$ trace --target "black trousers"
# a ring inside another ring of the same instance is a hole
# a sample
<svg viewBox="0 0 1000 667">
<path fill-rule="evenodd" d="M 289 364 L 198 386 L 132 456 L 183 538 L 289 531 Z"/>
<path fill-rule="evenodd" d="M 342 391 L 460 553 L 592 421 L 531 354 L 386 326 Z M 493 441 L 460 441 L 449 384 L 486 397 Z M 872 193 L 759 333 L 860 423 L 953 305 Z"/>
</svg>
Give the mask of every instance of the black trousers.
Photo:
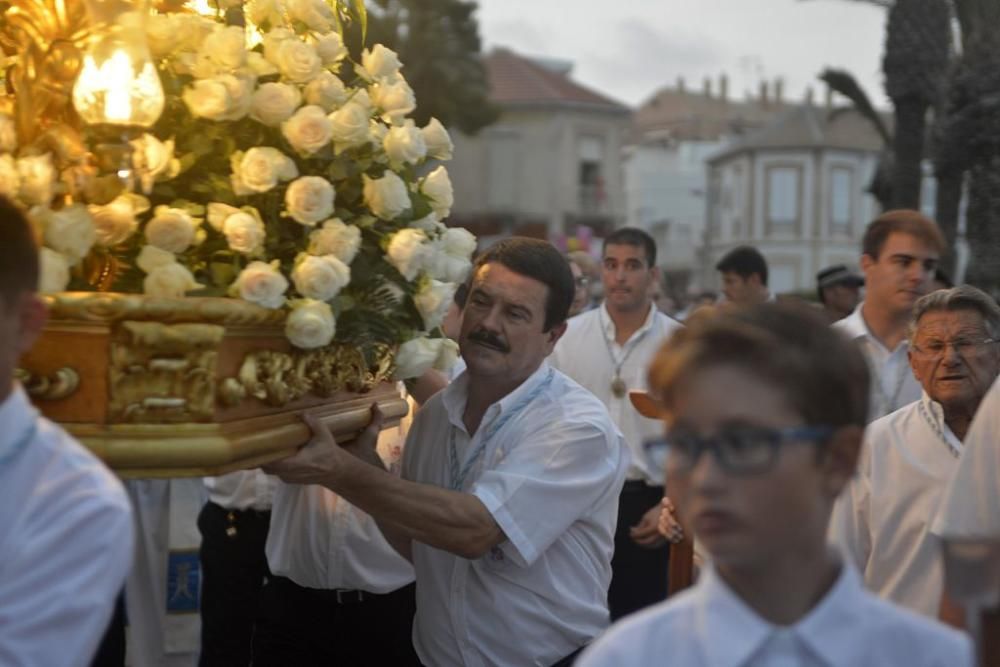
<svg viewBox="0 0 1000 667">
<path fill-rule="evenodd" d="M 270 519 L 270 512 L 228 510 L 213 502 L 207 502 L 198 516 L 198 527 L 202 537 L 200 556 L 202 571 L 201 618 L 202 623 L 200 667 L 245 667 L 250 664 L 252 635 L 263 586 L 269 575 L 265 554 L 265 547 Z"/>
<path fill-rule="evenodd" d="M 615 537 L 615 549 L 612 561 L 612 579 L 608 593 L 608 601 L 612 621 L 667 598 L 669 545 L 651 549 L 636 544 L 629 535 L 629 529 L 636 524 L 649 509 L 660 504 L 664 491 L 663 487 L 651 487 L 640 481 L 626 481 L 619 499 L 618 520 Z"/>
<path fill-rule="evenodd" d="M 253 667 L 331 667 L 335 666 L 354 667 L 382 666 L 407 667 L 420 665 L 412 645 L 412 623 L 415 610 L 415 586 L 411 584 L 387 594 L 379 595 L 355 591 L 342 592 L 305 588 L 284 577 L 272 577 L 265 587 L 253 640 Z"/>
<path fill-rule="evenodd" d="M 124 667 L 126 651 L 124 593 L 120 593 L 117 597 L 112 617 L 96 653 L 89 667 Z"/>
</svg>

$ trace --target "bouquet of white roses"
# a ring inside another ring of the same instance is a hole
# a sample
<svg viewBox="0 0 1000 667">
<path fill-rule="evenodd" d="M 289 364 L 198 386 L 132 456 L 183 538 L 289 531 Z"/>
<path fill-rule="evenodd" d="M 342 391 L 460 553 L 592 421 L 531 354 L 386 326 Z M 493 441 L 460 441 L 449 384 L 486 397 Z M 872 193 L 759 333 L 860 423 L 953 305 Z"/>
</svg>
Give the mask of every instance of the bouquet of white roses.
<svg viewBox="0 0 1000 667">
<path fill-rule="evenodd" d="M 395 52 L 376 44 L 352 60 L 342 40 L 336 6 L 321 0 L 254 0 L 245 6 L 249 28 L 189 12 L 149 15 L 146 34 L 166 96 L 165 111 L 151 131 L 131 140 L 130 172 L 135 188 L 120 188 L 117 179 L 94 178 L 88 187 L 73 187 L 71 170 L 61 173 L 51 154 L 19 150 L 11 118 L 0 113 L 0 190 L 26 206 L 42 237 L 43 292 L 89 288 L 87 263 L 101 265 L 109 289 L 159 296 L 232 296 L 270 309 L 288 309 L 286 336 L 298 348 L 313 349 L 338 341 L 367 349 L 386 344 L 397 349 L 398 376 L 413 377 L 432 365 L 444 367 L 454 360 L 455 348 L 438 330 L 458 283 L 466 278 L 476 241 L 469 232 L 443 225 L 452 205 L 452 189 L 446 168 L 437 163 L 451 158 L 452 144 L 446 129 L 434 118 L 423 128 L 407 118 L 416 104 Z"/>
</svg>

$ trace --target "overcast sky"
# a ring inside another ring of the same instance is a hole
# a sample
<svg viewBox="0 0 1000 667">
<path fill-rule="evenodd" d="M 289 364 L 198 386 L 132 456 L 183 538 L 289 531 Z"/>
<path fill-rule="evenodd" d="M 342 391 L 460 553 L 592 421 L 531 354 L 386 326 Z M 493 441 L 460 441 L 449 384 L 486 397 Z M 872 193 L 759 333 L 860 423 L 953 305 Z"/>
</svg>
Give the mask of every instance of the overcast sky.
<svg viewBox="0 0 1000 667">
<path fill-rule="evenodd" d="M 575 80 L 630 105 L 637 105 L 662 86 L 674 86 L 678 76 L 683 76 L 689 88 L 701 90 L 703 78 L 710 75 L 715 83 L 722 72 L 728 73 L 730 97 L 743 97 L 746 91 L 758 91 L 759 81 L 783 77 L 786 98 L 802 98 L 807 85 L 813 85 L 820 100 L 822 84 L 815 77 L 826 65 L 850 70 L 878 105 L 886 105 L 880 70 L 886 10 L 863 2 L 839 0 L 478 0 L 480 29 L 486 49 L 503 45 L 520 53 L 571 60 Z"/>
</svg>

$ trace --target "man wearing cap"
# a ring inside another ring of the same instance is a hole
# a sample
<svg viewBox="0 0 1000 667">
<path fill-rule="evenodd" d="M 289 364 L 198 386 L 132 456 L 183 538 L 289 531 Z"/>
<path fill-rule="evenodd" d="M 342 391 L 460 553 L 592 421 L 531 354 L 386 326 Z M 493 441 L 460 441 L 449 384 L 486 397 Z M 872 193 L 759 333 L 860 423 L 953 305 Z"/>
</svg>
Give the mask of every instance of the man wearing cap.
<svg viewBox="0 0 1000 667">
<path fill-rule="evenodd" d="M 864 284 L 864 278 L 850 271 L 845 264 L 837 264 L 823 269 L 817 275 L 817 291 L 819 299 L 831 323 L 838 321 L 850 315 L 860 301 L 860 289 Z"/>
</svg>

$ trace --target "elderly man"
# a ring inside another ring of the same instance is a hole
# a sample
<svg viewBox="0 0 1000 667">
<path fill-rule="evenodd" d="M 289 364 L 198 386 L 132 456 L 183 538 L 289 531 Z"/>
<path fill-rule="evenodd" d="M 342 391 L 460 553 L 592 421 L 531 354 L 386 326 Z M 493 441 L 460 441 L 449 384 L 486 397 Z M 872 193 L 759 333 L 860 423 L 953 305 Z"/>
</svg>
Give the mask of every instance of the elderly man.
<svg viewBox="0 0 1000 667">
<path fill-rule="evenodd" d="M 347 449 L 339 447 L 320 423 L 312 424 L 317 437 L 299 453 L 271 468 L 287 482 L 324 485 L 374 517 L 391 544 L 415 565 L 417 606 L 412 639 L 420 660 L 428 666 L 491 665 L 568 665 L 576 653 L 608 626 L 607 592 L 618 502 L 627 460 L 621 437 L 601 401 L 544 361 L 564 332 L 575 285 L 568 264 L 551 244 L 531 239 L 511 237 L 484 251 L 474 266 L 460 334 L 460 347 L 468 370 L 430 400 L 417 413 L 407 439 L 401 479 L 387 473 L 373 453 L 369 436 Z"/>
<path fill-rule="evenodd" d="M 937 617 L 943 590 L 943 574 L 939 541 L 930 531 L 931 523 L 957 465 L 966 433 L 979 404 L 1000 371 L 1000 309 L 988 295 L 972 287 L 966 286 L 931 293 L 916 302 L 909 337 L 909 363 L 924 392 L 920 399 L 870 424 L 858 476 L 839 500 L 831 527 L 831 537 L 848 551 L 863 572 L 866 586 L 885 598 L 928 616 Z"/>
</svg>

